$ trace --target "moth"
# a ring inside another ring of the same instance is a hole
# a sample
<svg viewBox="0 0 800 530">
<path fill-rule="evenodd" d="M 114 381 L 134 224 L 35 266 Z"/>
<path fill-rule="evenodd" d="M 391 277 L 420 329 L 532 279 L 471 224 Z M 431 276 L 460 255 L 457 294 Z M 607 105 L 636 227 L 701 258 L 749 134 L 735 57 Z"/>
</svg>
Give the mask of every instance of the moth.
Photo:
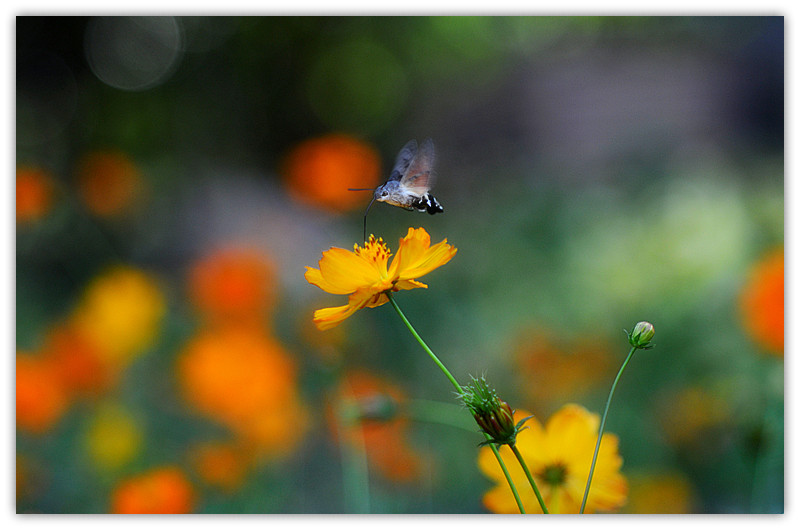
<svg viewBox="0 0 800 530">
<path fill-rule="evenodd" d="M 401 149 L 396 159 L 395 164 L 386 182 L 374 189 L 374 194 L 364 213 L 364 237 L 366 241 L 366 220 L 368 212 L 375 201 L 382 202 L 413 211 L 427 212 L 432 215 L 443 211 L 443 207 L 430 192 L 433 182 L 434 145 L 431 139 L 426 139 L 419 147 L 416 140 L 412 139 Z M 371 189 L 350 189 L 354 191 Z"/>
</svg>

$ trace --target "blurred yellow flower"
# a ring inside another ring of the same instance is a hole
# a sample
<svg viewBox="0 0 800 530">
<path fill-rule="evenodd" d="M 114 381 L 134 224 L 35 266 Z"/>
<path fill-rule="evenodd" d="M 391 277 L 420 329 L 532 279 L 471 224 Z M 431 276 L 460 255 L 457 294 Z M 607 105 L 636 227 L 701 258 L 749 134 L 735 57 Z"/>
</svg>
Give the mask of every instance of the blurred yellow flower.
<svg viewBox="0 0 800 530">
<path fill-rule="evenodd" d="M 353 252 L 334 247 L 323 253 L 318 269 L 306 267 L 305 277 L 308 282 L 331 294 L 349 294 L 348 305 L 322 309 L 315 311 L 313 320 L 321 331 L 337 325 L 361 308 L 379 306 L 389 302 L 385 292 L 428 287 L 416 279 L 449 262 L 457 250 L 444 240 L 430 247 L 430 235 L 422 228 L 409 228 L 407 235 L 400 239 L 397 254 L 389 265 L 390 250 L 381 239 L 370 238 L 363 247 L 355 245 Z"/>
<path fill-rule="evenodd" d="M 784 354 L 784 249 L 780 248 L 772 251 L 763 256 L 753 267 L 740 295 L 739 305 L 744 328 L 758 345 L 764 348 L 767 352 L 782 358 Z"/>
<path fill-rule="evenodd" d="M 693 488 L 687 478 L 678 472 L 665 472 L 667 473 L 652 474 L 644 476 L 631 477 L 630 500 L 624 512 L 632 514 L 683 514 L 692 513 Z"/>
<path fill-rule="evenodd" d="M 163 293 L 153 277 L 142 271 L 128 266 L 117 266 L 93 280 L 86 290 L 73 314 L 74 322 L 112 361 L 124 365 L 142 352 L 152 344 L 160 329 L 160 323 L 166 311 L 166 303 Z"/>
<path fill-rule="evenodd" d="M 600 417 L 575 404 L 567 404 L 551 416 L 544 427 L 536 418 L 529 419 L 524 430 L 517 435 L 516 445 L 530 469 L 550 513 L 578 513 L 583 497 L 598 433 Z M 584 513 L 617 511 L 626 501 L 628 489 L 627 481 L 620 471 L 622 459 L 618 452 L 618 438 L 612 434 L 604 433 L 590 490 Z M 482 472 L 497 484 L 483 496 L 484 505 L 494 513 L 519 513 L 515 500 L 496 459 L 488 447 L 480 449 L 478 464 Z M 527 513 L 541 513 L 541 509 L 521 467 L 510 463 L 517 461 L 508 446 L 501 446 L 500 452 L 506 462 Z M 517 409 L 516 416 L 525 417 L 531 414 L 526 411 Z"/>
<path fill-rule="evenodd" d="M 712 390 L 701 386 L 690 386 L 665 395 L 660 399 L 658 419 L 668 442 L 676 445 L 697 443 L 704 444 L 717 437 L 709 438 L 708 434 L 723 427 L 730 422 L 731 411 L 727 402 Z"/>
<path fill-rule="evenodd" d="M 85 434 L 85 441 L 87 452 L 93 464 L 102 469 L 113 471 L 130 462 L 138 453 L 142 447 L 143 435 L 140 427 L 128 410 L 118 404 L 104 403 L 99 407 L 91 421 Z"/>
<path fill-rule="evenodd" d="M 154 469 L 123 481 L 116 486 L 111 495 L 111 512 L 117 514 L 182 514 L 191 513 L 194 507 L 196 494 L 185 473 L 176 467 L 168 466 Z"/>
<path fill-rule="evenodd" d="M 372 146 L 349 136 L 340 133 L 307 140 L 294 148 L 286 158 L 282 171 L 285 183 L 291 195 L 298 200 L 331 212 L 344 212 L 364 205 L 365 194 L 348 191 L 348 188 L 375 188 L 379 183 L 381 164 L 380 156 Z"/>
</svg>

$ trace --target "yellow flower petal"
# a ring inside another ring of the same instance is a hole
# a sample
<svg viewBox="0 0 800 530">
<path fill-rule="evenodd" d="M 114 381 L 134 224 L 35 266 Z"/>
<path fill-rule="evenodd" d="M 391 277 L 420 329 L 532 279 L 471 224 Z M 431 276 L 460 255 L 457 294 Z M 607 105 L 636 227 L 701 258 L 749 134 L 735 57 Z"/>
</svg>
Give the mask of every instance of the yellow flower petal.
<svg viewBox="0 0 800 530">
<path fill-rule="evenodd" d="M 352 291 L 343 290 L 338 286 L 328 281 L 324 278 L 319 270 L 307 266 L 306 269 L 305 278 L 310 284 L 315 285 L 325 291 L 332 294 L 348 294 Z"/>
<path fill-rule="evenodd" d="M 366 289 L 361 289 L 352 294 L 349 298 L 347 305 L 322 309 L 315 311 L 313 319 L 319 330 L 326 330 L 336 326 L 351 315 L 356 311 L 365 307 L 376 307 L 388 302 L 388 298 L 383 294 L 379 293 L 375 294 Z"/>
<path fill-rule="evenodd" d="M 425 288 L 429 287 L 425 284 L 414 280 L 400 280 L 395 283 L 393 290 L 396 291 L 404 290 L 408 290 L 416 288 Z"/>
<path fill-rule="evenodd" d="M 331 294 L 340 294 L 351 293 L 360 287 L 370 285 L 381 278 L 373 264 L 353 252 L 334 247 L 327 251 L 323 252 L 323 258 L 319 261 L 320 272 L 328 284 L 336 286 L 338 292 Z"/>
<path fill-rule="evenodd" d="M 553 513 L 578 513 L 581 504 L 599 426 L 599 416 L 577 405 L 570 404 L 564 406 L 549 419 L 544 428 L 534 417 L 526 422 L 527 428 L 517 435 L 517 447 L 535 478 L 549 511 Z M 626 502 L 628 488 L 626 478 L 619 472 L 623 460 L 618 453 L 618 438 L 612 434 L 604 434 L 600 449 L 585 513 L 616 511 Z M 500 513 L 517 512 L 510 489 L 503 485 L 505 479 L 491 452 L 483 448 L 478 459 L 478 466 L 497 486 L 484 495 L 484 503 L 490 510 Z M 524 476 L 518 476 L 513 467 L 509 466 L 511 476 L 518 488 L 522 501 L 528 512 L 535 513 L 539 511 L 538 503 L 530 490 L 519 485 L 527 482 Z M 547 473 L 561 468 L 564 481 L 549 483 L 543 481 L 546 476 L 559 476 Z M 504 446 L 500 451 L 505 460 L 514 460 L 512 456 Z M 519 409 L 514 417 L 522 418 L 529 414 Z"/>
<path fill-rule="evenodd" d="M 455 254 L 457 249 L 448 244 L 446 239 L 430 248 L 430 237 L 424 229 L 416 229 L 410 228 L 407 236 L 400 240 L 400 245 L 389 271 L 390 276 L 396 277 L 400 280 L 418 278 L 447 263 Z"/>
<path fill-rule="evenodd" d="M 415 279 L 448 262 L 457 250 L 444 241 L 430 248 L 430 237 L 424 229 L 410 228 L 406 236 L 400 240 L 398 252 L 387 270 L 390 252 L 382 240 L 373 237 L 361 247 L 356 246 L 354 253 L 337 247 L 324 252 L 318 268 L 306 267 L 305 277 L 308 282 L 332 294 L 350 294 L 347 305 L 317 310 L 313 319 L 319 329 L 330 329 L 363 307 L 376 307 L 389 301 L 384 292 L 428 287 Z"/>
</svg>

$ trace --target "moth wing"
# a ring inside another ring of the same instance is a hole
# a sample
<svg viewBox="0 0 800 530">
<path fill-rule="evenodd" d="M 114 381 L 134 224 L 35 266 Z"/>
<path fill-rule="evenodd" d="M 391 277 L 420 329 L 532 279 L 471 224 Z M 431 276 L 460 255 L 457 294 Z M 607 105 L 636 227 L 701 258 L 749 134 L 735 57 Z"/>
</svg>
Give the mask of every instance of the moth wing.
<svg viewBox="0 0 800 530">
<path fill-rule="evenodd" d="M 406 172 L 409 166 L 417 153 L 418 146 L 416 140 L 412 139 L 401 149 L 396 159 L 395 164 L 387 181 L 396 181 L 400 180 Z"/>
<path fill-rule="evenodd" d="M 409 164 L 405 173 L 399 183 L 406 189 L 411 192 L 421 196 L 428 192 L 432 186 L 434 180 L 433 167 L 435 156 L 433 143 L 431 139 L 426 139 L 420 147 L 416 155 Z"/>
</svg>

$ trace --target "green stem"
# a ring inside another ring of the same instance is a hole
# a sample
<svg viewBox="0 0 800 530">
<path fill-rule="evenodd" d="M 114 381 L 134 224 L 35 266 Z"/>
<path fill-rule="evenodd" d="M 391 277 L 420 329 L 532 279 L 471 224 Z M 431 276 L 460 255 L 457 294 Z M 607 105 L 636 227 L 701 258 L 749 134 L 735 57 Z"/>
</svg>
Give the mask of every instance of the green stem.
<svg viewBox="0 0 800 530">
<path fill-rule="evenodd" d="M 385 292 L 388 299 L 408 329 L 417 341 L 448 379 L 455 388 L 459 395 L 463 393 L 461 386 L 457 381 L 419 335 L 404 314 L 394 299 L 390 291 Z M 511 489 L 511 490 L 521 514 L 525 514 L 524 508 L 517 490 L 500 454 L 495 444 L 488 444 L 496 458 Z M 483 433 L 487 440 L 491 438 L 486 433 Z"/>
<path fill-rule="evenodd" d="M 339 445 L 342 458 L 345 504 L 349 513 L 357 513 L 368 514 L 370 510 L 369 479 L 366 446 L 363 436 L 363 430 L 352 419 L 351 415 L 345 413 L 341 404 L 337 411 L 337 418 L 341 433 L 346 429 L 357 428 L 357 433 L 352 444 L 345 440 L 343 435 Z"/>
<path fill-rule="evenodd" d="M 406 317 L 393 298 L 391 292 L 386 291 L 386 295 L 394 308 L 411 333 L 426 352 L 449 380 L 459 394 L 462 394 L 462 389 L 457 381 L 419 335 Z"/>
<path fill-rule="evenodd" d="M 510 444 L 510 447 L 519 462 L 525 473 L 533 489 L 542 510 L 545 515 L 549 513 L 544 501 L 526 464 L 521 454 L 517 448 L 515 444 Z"/>
<path fill-rule="evenodd" d="M 579 513 L 583 514 L 584 512 L 597 459 L 607 417 L 611 401 L 617 384 L 620 379 L 622 374 L 637 348 L 633 346 L 617 374 L 612 386 L 606 403 L 599 430 L 596 444 L 584 494 Z"/>
<path fill-rule="evenodd" d="M 491 444 L 488 444 L 495 456 L 511 489 L 519 510 L 521 514 L 526 514 L 520 497 L 508 470 L 495 444 Z M 485 436 L 488 440 L 490 437 L 484 433 Z"/>
</svg>

